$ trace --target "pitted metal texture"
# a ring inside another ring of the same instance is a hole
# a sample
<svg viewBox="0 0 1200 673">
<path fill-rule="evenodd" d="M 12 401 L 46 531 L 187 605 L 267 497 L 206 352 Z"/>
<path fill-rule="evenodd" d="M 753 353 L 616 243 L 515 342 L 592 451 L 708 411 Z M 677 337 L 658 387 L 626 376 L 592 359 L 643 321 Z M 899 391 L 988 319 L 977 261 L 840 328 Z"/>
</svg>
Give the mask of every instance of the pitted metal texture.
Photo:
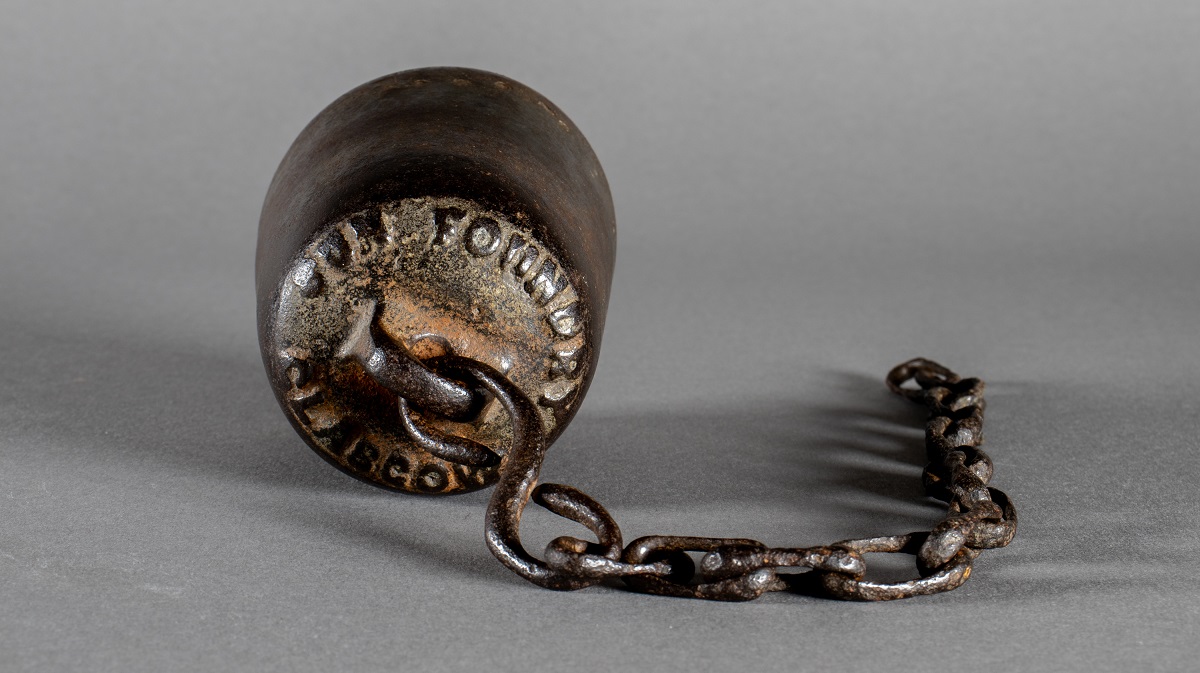
<svg viewBox="0 0 1200 673">
<path fill-rule="evenodd" d="M 469 385 L 438 375 L 420 362 L 454 354 L 494 367 L 534 402 L 543 432 L 552 432 L 576 403 L 583 375 L 590 365 L 579 296 L 557 259 L 522 222 L 522 212 L 510 217 L 461 198 L 409 198 L 357 212 L 319 231 L 294 260 L 280 292 L 275 322 L 276 364 L 290 383 L 287 410 L 309 444 L 326 458 L 357 477 L 391 488 L 428 493 L 470 491 L 494 483 L 506 452 L 482 448 L 507 445 L 512 439 L 510 416 Z M 458 437 L 452 449 L 430 437 Z"/>
</svg>

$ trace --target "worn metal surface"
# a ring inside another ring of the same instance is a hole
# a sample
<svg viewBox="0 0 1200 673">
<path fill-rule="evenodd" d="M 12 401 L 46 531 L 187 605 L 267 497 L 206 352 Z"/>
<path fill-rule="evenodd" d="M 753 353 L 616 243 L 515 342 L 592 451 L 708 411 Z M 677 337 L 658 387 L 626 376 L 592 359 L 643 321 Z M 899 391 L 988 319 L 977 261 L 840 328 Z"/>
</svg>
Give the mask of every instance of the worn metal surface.
<svg viewBox="0 0 1200 673">
<path fill-rule="evenodd" d="M 594 372 L 613 265 L 615 230 L 611 200 L 597 160 L 576 128 L 544 98 L 505 77 L 462 69 L 428 69 L 391 75 L 354 90 L 323 111 L 298 138 L 279 168 L 263 207 L 257 261 L 260 341 L 267 370 L 281 404 L 300 433 L 326 459 L 358 478 L 400 490 L 440 494 L 477 489 L 498 481 L 485 516 L 486 543 L 509 569 L 539 586 L 569 591 L 619 577 L 637 592 L 738 602 L 785 590 L 850 600 L 887 600 L 948 591 L 966 582 L 981 550 L 1008 545 L 1016 530 L 1016 509 L 1004 493 L 988 485 L 994 468 L 983 450 L 983 383 L 921 358 L 897 366 L 886 377 L 891 390 L 927 406 L 925 487 L 929 495 L 949 503 L 948 515 L 930 531 L 844 541 L 812 548 L 771 548 L 757 540 L 651 535 L 624 545 L 620 528 L 602 505 L 572 486 L 537 483 L 546 450 L 573 416 Z M 596 542 L 565 536 L 553 539 L 540 559 L 524 548 L 518 529 L 530 500 L 592 531 Z M 914 554 L 918 578 L 886 584 L 867 578 L 867 553 Z"/>
<path fill-rule="evenodd" d="M 572 418 L 590 383 L 599 349 L 615 251 L 615 221 L 607 184 L 597 159 L 580 132 L 558 108 L 529 88 L 497 74 L 458 68 L 431 68 L 397 73 L 363 85 L 334 102 L 308 125 L 283 159 L 267 195 L 260 223 L 256 270 L 260 346 L 276 396 L 297 430 L 319 454 L 353 476 L 390 488 L 426 493 L 450 493 L 478 489 L 495 481 L 512 435 L 512 418 L 480 390 L 435 373 L 421 362 L 440 356 L 459 355 L 495 368 L 534 402 L 542 432 L 552 441 Z"/>
</svg>

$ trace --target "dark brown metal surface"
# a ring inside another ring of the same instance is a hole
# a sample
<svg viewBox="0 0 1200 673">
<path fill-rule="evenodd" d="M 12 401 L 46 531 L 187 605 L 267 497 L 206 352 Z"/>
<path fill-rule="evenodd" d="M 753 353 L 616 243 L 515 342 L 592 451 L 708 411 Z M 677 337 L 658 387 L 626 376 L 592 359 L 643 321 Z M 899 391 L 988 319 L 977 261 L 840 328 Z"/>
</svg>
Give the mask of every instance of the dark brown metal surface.
<svg viewBox="0 0 1200 673">
<path fill-rule="evenodd" d="M 497 74 L 458 68 L 432 68 L 397 73 L 363 85 L 334 102 L 308 125 L 285 156 L 268 191 L 260 222 L 256 269 L 260 345 L 270 381 L 292 424 L 318 453 L 351 475 L 386 487 L 426 493 L 451 493 L 481 488 L 496 480 L 505 449 L 512 436 L 510 416 L 480 391 L 434 372 L 421 362 L 437 356 L 465 356 L 503 372 L 535 405 L 548 442 L 559 435 L 576 412 L 592 378 L 600 345 L 615 252 L 615 220 L 607 184 L 597 159 L 581 133 L 559 109 L 531 89 Z"/>
<path fill-rule="evenodd" d="M 326 459 L 356 477 L 391 488 L 426 493 L 464 492 L 498 482 L 487 509 L 484 538 L 493 554 L 513 572 L 542 587 L 570 591 L 620 577 L 632 590 L 668 596 L 740 601 L 783 590 L 849 600 L 888 600 L 948 591 L 967 581 L 980 551 L 1008 545 L 1016 531 L 1016 509 L 1004 493 L 989 486 L 994 466 L 983 450 L 983 384 L 921 358 L 894 367 L 885 381 L 894 392 L 927 406 L 925 490 L 948 503 L 950 511 L 932 530 L 801 548 L 772 548 L 756 540 L 652 535 L 624 545 L 621 530 L 603 506 L 574 487 L 537 481 L 547 449 L 575 413 L 594 373 L 613 266 L 615 227 L 609 191 L 595 156 L 577 129 L 548 101 L 514 81 L 481 71 L 441 68 L 394 74 L 355 89 L 318 115 L 289 150 L 269 190 L 260 225 L 256 268 L 261 352 L 278 399 L 302 437 Z M 595 543 L 566 535 L 552 540 L 540 559 L 522 546 L 519 524 L 530 500 L 592 531 Z M 868 553 L 914 554 L 919 577 L 885 584 L 866 578 Z"/>
</svg>

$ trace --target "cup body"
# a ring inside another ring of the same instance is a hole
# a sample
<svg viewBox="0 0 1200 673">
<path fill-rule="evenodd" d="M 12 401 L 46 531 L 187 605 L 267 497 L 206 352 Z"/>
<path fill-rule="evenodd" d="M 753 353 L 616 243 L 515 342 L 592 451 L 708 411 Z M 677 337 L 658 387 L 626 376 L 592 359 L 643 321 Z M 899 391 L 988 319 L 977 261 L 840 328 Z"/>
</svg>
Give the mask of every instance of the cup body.
<svg viewBox="0 0 1200 673">
<path fill-rule="evenodd" d="M 277 399 L 298 432 L 317 453 L 351 475 L 388 488 L 427 493 L 452 493 L 479 489 L 495 481 L 503 465 L 463 465 L 428 453 L 407 431 L 395 390 L 346 353 L 361 347 L 369 322 L 371 344 L 391 345 L 425 362 L 449 354 L 473 358 L 503 373 L 537 404 L 548 439 L 553 442 L 574 416 L 590 384 L 598 358 L 615 257 L 615 217 L 606 178 L 590 145 L 564 113 L 535 91 L 501 75 L 461 68 L 429 68 L 396 73 L 359 86 L 332 103 L 305 128 L 282 160 L 268 191 L 260 220 L 256 260 L 257 317 L 262 358 Z M 437 434 L 465 438 L 502 452 L 511 436 L 510 421 L 496 403 L 457 418 L 409 403 L 410 421 Z"/>
</svg>

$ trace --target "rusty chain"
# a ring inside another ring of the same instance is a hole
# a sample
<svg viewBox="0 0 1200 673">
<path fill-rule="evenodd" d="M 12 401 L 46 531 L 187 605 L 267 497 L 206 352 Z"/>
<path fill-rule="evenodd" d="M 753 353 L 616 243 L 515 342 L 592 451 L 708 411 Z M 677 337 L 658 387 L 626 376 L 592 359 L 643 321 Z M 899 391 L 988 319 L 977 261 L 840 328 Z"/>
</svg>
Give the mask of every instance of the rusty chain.
<svg viewBox="0 0 1200 673">
<path fill-rule="evenodd" d="M 983 443 L 984 383 L 976 378 L 963 378 L 938 363 L 920 358 L 896 366 L 885 378 L 891 391 L 928 407 L 925 443 L 928 462 L 922 478 L 927 494 L 948 503 L 948 513 L 931 531 L 842 541 L 826 546 L 802 548 L 771 548 L 756 540 L 655 535 L 638 538 L 624 547 L 619 527 L 602 505 L 572 486 L 537 482 L 547 445 L 536 406 L 512 383 L 490 366 L 464 357 L 445 356 L 425 362 L 435 372 L 483 390 L 499 401 L 512 419 L 513 439 L 501 477 L 487 509 L 486 541 L 493 554 L 513 572 L 542 587 L 570 591 L 619 577 L 635 591 L 661 595 L 731 601 L 751 600 L 771 591 L 789 591 L 846 600 L 890 600 L 953 590 L 970 577 L 973 563 L 982 550 L 1006 546 L 1016 533 L 1015 506 L 1002 491 L 989 486 L 994 463 L 979 446 Z M 525 549 L 520 542 L 519 523 L 530 499 L 559 516 L 583 525 L 596 535 L 596 543 L 565 535 L 550 542 L 540 560 Z M 499 458 L 490 449 L 461 438 L 436 435 L 412 422 L 403 399 L 400 406 L 407 430 L 423 446 L 445 459 L 488 464 Z M 888 584 L 865 579 L 867 553 L 899 553 L 915 555 L 919 578 Z M 702 554 L 697 565 L 690 553 Z M 784 573 L 787 569 L 808 571 Z"/>
</svg>

